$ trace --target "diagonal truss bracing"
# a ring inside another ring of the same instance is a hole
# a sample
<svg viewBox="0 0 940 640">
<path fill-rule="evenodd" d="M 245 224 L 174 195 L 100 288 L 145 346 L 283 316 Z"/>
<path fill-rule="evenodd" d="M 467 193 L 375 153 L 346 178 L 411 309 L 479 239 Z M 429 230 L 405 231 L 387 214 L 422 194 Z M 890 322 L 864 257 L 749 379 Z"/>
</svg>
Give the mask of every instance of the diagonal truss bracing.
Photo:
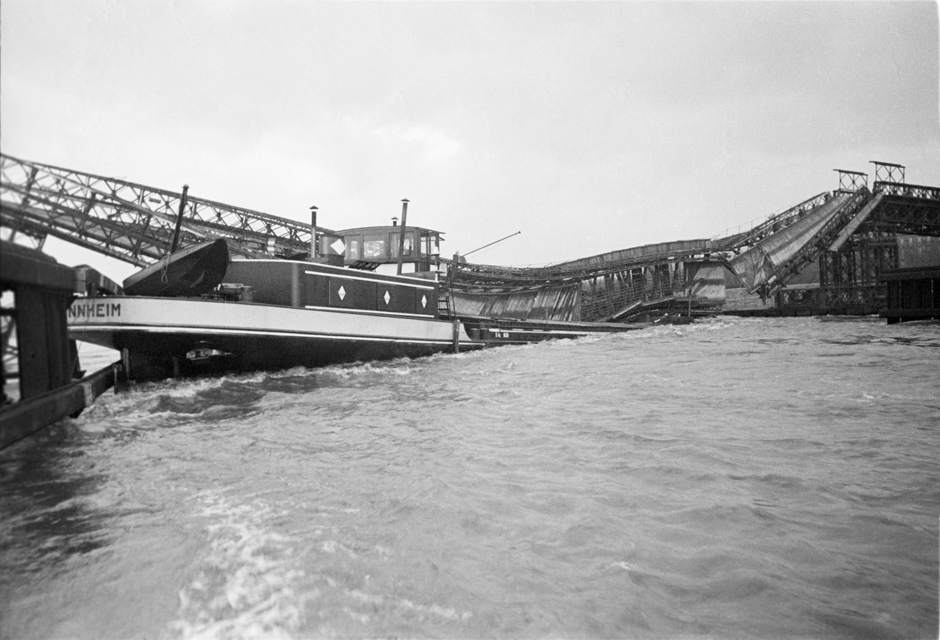
<svg viewBox="0 0 940 640">
<path fill-rule="evenodd" d="M 635 308 L 681 299 L 691 300 L 698 278 L 722 278 L 712 267 L 699 272 L 698 265 L 724 265 L 741 278 L 741 269 L 751 274 L 741 281 L 748 290 L 766 298 L 783 288 L 789 280 L 806 266 L 858 234 L 888 234 L 940 235 L 940 188 L 877 181 L 873 193 L 866 187 L 821 193 L 763 221 L 748 231 L 719 239 L 682 241 L 637 247 L 539 268 L 516 268 L 442 261 L 452 265 L 454 289 L 466 291 L 515 291 L 580 282 L 582 319 L 610 321 L 628 314 Z"/>
<path fill-rule="evenodd" d="M 646 245 L 538 268 L 516 268 L 455 262 L 442 259 L 452 271 L 451 287 L 456 291 L 470 294 L 485 292 L 493 293 L 524 292 L 533 290 L 574 285 L 579 289 L 580 320 L 589 322 L 614 320 L 640 305 L 657 304 L 676 300 L 678 295 L 688 297 L 686 263 L 702 261 L 712 250 L 711 240 L 689 240 Z"/>
<path fill-rule="evenodd" d="M 181 203 L 181 194 L 121 180 L 18 159 L 5 154 L 0 154 L 0 224 L 15 234 L 24 234 L 40 244 L 48 234 L 139 266 L 151 264 L 164 256 L 170 246 Z M 308 253 L 310 248 L 311 230 L 309 226 L 289 219 L 188 195 L 180 227 L 179 248 L 208 239 L 225 238 L 232 252 L 243 256 L 290 255 Z"/>
<path fill-rule="evenodd" d="M 866 237 L 880 246 L 901 234 L 940 237 L 940 189 L 890 181 L 897 171 L 875 181 L 871 192 L 859 172 L 840 171 L 840 190 L 821 193 L 761 222 L 748 231 L 720 238 L 669 242 L 626 249 L 537 268 L 501 267 L 440 259 L 450 267 L 449 286 L 459 293 L 527 294 L 537 289 L 558 288 L 576 290 L 580 295 L 566 298 L 572 305 L 580 305 L 583 320 L 614 320 L 640 307 L 699 297 L 702 281 L 724 287 L 724 266 L 741 276 L 733 265 L 745 267 L 745 288 L 766 297 L 785 287 L 789 279 L 814 260 L 838 262 L 828 254 L 845 254 Z M 179 222 L 179 248 L 209 239 L 224 238 L 233 254 L 254 257 L 297 257 L 309 255 L 311 227 L 293 220 L 191 196 L 120 180 L 22 160 L 0 153 L 0 224 L 8 235 L 31 238 L 38 246 L 50 235 L 142 267 L 165 257 Z M 843 183 L 846 175 L 851 179 L 850 189 Z M 877 167 L 902 167 L 876 162 Z"/>
<path fill-rule="evenodd" d="M 925 236 L 940 236 L 940 187 L 935 187 L 889 182 L 874 182 L 874 192 L 883 196 L 883 201 L 874 216 L 870 217 L 868 224 L 862 227 L 863 231 L 889 232 Z"/>
<path fill-rule="evenodd" d="M 835 196 L 835 192 L 823 192 L 796 205 L 778 214 L 772 215 L 762 222 L 747 231 L 715 240 L 716 249 L 736 254 L 756 244 L 765 238 L 778 232 L 798 221 Z"/>
<path fill-rule="evenodd" d="M 557 285 L 607 276 L 642 266 L 702 256 L 714 250 L 711 240 L 698 240 L 678 241 L 641 246 L 543 267 L 506 267 L 469 263 L 459 263 L 443 258 L 441 263 L 456 266 L 455 286 L 469 288 L 477 287 L 506 288 Z"/>
</svg>

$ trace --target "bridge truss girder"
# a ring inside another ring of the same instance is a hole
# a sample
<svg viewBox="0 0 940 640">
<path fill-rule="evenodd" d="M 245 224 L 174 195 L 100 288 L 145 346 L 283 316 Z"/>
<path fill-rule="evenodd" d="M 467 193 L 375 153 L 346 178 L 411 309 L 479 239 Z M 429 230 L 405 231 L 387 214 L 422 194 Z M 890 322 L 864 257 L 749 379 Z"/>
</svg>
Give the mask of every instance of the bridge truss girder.
<svg viewBox="0 0 940 640">
<path fill-rule="evenodd" d="M 649 253 L 639 257 L 572 269 L 572 263 L 541 268 L 511 269 L 472 264 L 457 264 L 452 280 L 453 288 L 458 291 L 499 293 L 576 283 L 580 283 L 581 299 L 581 321 L 592 322 L 617 320 L 629 315 L 631 310 L 644 305 L 666 303 L 687 295 L 688 280 L 686 262 L 700 262 L 710 251 L 700 246 L 678 250 Z M 453 270 L 455 262 L 442 259 Z"/>
<path fill-rule="evenodd" d="M 182 194 L 125 181 L 17 159 L 0 153 L 0 224 L 14 234 L 24 234 L 40 246 L 48 234 L 139 266 L 148 265 L 163 257 L 168 252 L 181 206 Z M 311 233 L 309 225 L 272 215 L 188 195 L 181 222 L 178 248 L 209 239 L 225 238 L 234 254 L 259 257 L 270 254 L 289 255 L 309 253 Z"/>
<path fill-rule="evenodd" d="M 863 232 L 872 231 L 892 232 L 901 234 L 940 237 L 940 188 L 894 183 L 875 183 L 875 192 L 884 194 L 881 204 L 865 224 L 859 229 Z"/>
<path fill-rule="evenodd" d="M 864 206 L 868 201 L 871 194 L 866 187 L 854 192 L 850 201 L 817 232 L 811 240 L 802 246 L 785 262 L 773 266 L 772 272 L 763 283 L 755 289 L 765 301 L 786 286 L 787 281 L 799 273 L 822 254 L 843 228 Z"/>
<path fill-rule="evenodd" d="M 801 219 L 832 198 L 836 194 L 833 192 L 823 192 L 796 205 L 778 214 L 770 216 L 766 220 L 747 231 L 723 238 L 715 240 L 716 250 L 737 254 L 755 245 L 762 240 L 782 230 Z"/>
<path fill-rule="evenodd" d="M 648 305 L 665 304 L 686 296 L 686 288 L 688 284 L 687 272 L 684 260 L 668 260 L 635 266 L 629 269 L 584 281 L 582 285 L 582 321 L 606 322 L 620 320 L 637 312 Z"/>
<path fill-rule="evenodd" d="M 834 313 L 869 314 L 883 309 L 887 298 L 886 285 L 879 281 L 879 276 L 886 271 L 899 268 L 899 254 L 896 233 L 870 231 L 856 233 L 837 251 L 826 251 L 819 256 L 819 289 L 818 310 Z"/>
<path fill-rule="evenodd" d="M 648 265 L 701 257 L 712 252 L 712 245 L 709 240 L 696 241 L 682 241 L 635 248 L 641 251 L 626 257 L 606 258 L 631 251 L 614 252 L 601 256 L 541 267 L 506 267 L 469 263 L 458 263 L 442 257 L 439 262 L 456 269 L 454 281 L 455 286 L 471 288 L 530 288 L 536 286 L 552 286 L 579 281 L 602 279 L 606 276 L 628 272 L 632 269 Z"/>
</svg>

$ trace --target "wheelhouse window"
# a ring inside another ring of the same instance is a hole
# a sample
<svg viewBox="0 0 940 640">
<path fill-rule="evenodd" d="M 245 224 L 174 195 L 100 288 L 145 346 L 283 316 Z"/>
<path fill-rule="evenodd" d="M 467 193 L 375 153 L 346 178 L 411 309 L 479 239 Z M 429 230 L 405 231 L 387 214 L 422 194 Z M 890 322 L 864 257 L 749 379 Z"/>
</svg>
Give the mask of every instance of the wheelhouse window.
<svg viewBox="0 0 940 640">
<path fill-rule="evenodd" d="M 383 236 L 370 236 L 366 235 L 364 240 L 363 251 L 363 259 L 368 260 L 383 260 L 388 258 L 388 253 L 386 245 L 386 238 Z"/>
<path fill-rule="evenodd" d="M 415 240 L 413 232 L 406 232 L 404 240 L 404 250 L 403 255 L 406 257 L 411 257 L 414 252 L 414 248 Z M 397 259 L 398 257 L 400 238 L 400 234 L 396 233 L 392 233 L 390 236 L 391 259 Z"/>
<path fill-rule="evenodd" d="M 359 237 L 347 237 L 347 258 L 354 260 L 361 260 L 361 241 Z"/>
<path fill-rule="evenodd" d="M 439 241 L 439 236 L 436 235 L 424 234 L 421 239 L 421 251 L 424 256 L 432 256 L 440 254 Z"/>
</svg>

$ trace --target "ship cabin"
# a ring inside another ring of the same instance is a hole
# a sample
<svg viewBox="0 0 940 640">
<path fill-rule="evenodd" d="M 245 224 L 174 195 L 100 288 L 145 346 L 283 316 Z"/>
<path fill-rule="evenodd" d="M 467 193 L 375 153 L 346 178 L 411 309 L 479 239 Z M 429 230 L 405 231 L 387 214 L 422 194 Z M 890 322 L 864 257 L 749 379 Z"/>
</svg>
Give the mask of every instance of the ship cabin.
<svg viewBox="0 0 940 640">
<path fill-rule="evenodd" d="M 387 274 L 398 273 L 399 253 L 402 246 L 402 233 L 404 228 L 404 243 L 401 257 L 402 273 L 427 273 L 436 270 L 443 233 L 432 229 L 410 226 L 402 228 L 394 220 L 391 226 L 361 227 L 320 234 L 318 248 L 319 258 L 328 264 Z"/>
</svg>

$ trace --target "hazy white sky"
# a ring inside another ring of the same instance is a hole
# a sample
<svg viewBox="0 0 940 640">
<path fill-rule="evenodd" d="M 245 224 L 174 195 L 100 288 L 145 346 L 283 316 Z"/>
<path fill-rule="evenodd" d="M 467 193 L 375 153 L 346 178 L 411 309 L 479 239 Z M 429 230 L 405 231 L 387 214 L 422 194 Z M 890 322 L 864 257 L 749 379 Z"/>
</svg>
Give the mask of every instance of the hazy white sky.
<svg viewBox="0 0 940 640">
<path fill-rule="evenodd" d="M 446 231 L 445 254 L 470 250 L 516 231 L 523 234 L 470 257 L 477 262 L 520 265 L 552 263 L 653 242 L 714 236 L 839 186 L 833 168 L 871 171 L 870 159 L 905 164 L 910 183 L 940 185 L 940 111 L 938 107 L 938 9 L 933 2 L 321 2 L 274 0 L 3 0 L 0 4 L 0 144 L 9 155 L 170 189 L 190 184 L 190 194 L 306 221 L 310 204 L 320 207 L 320 223 L 333 229 L 384 223 L 400 212 L 400 199 L 410 198 L 409 223 Z"/>
</svg>

